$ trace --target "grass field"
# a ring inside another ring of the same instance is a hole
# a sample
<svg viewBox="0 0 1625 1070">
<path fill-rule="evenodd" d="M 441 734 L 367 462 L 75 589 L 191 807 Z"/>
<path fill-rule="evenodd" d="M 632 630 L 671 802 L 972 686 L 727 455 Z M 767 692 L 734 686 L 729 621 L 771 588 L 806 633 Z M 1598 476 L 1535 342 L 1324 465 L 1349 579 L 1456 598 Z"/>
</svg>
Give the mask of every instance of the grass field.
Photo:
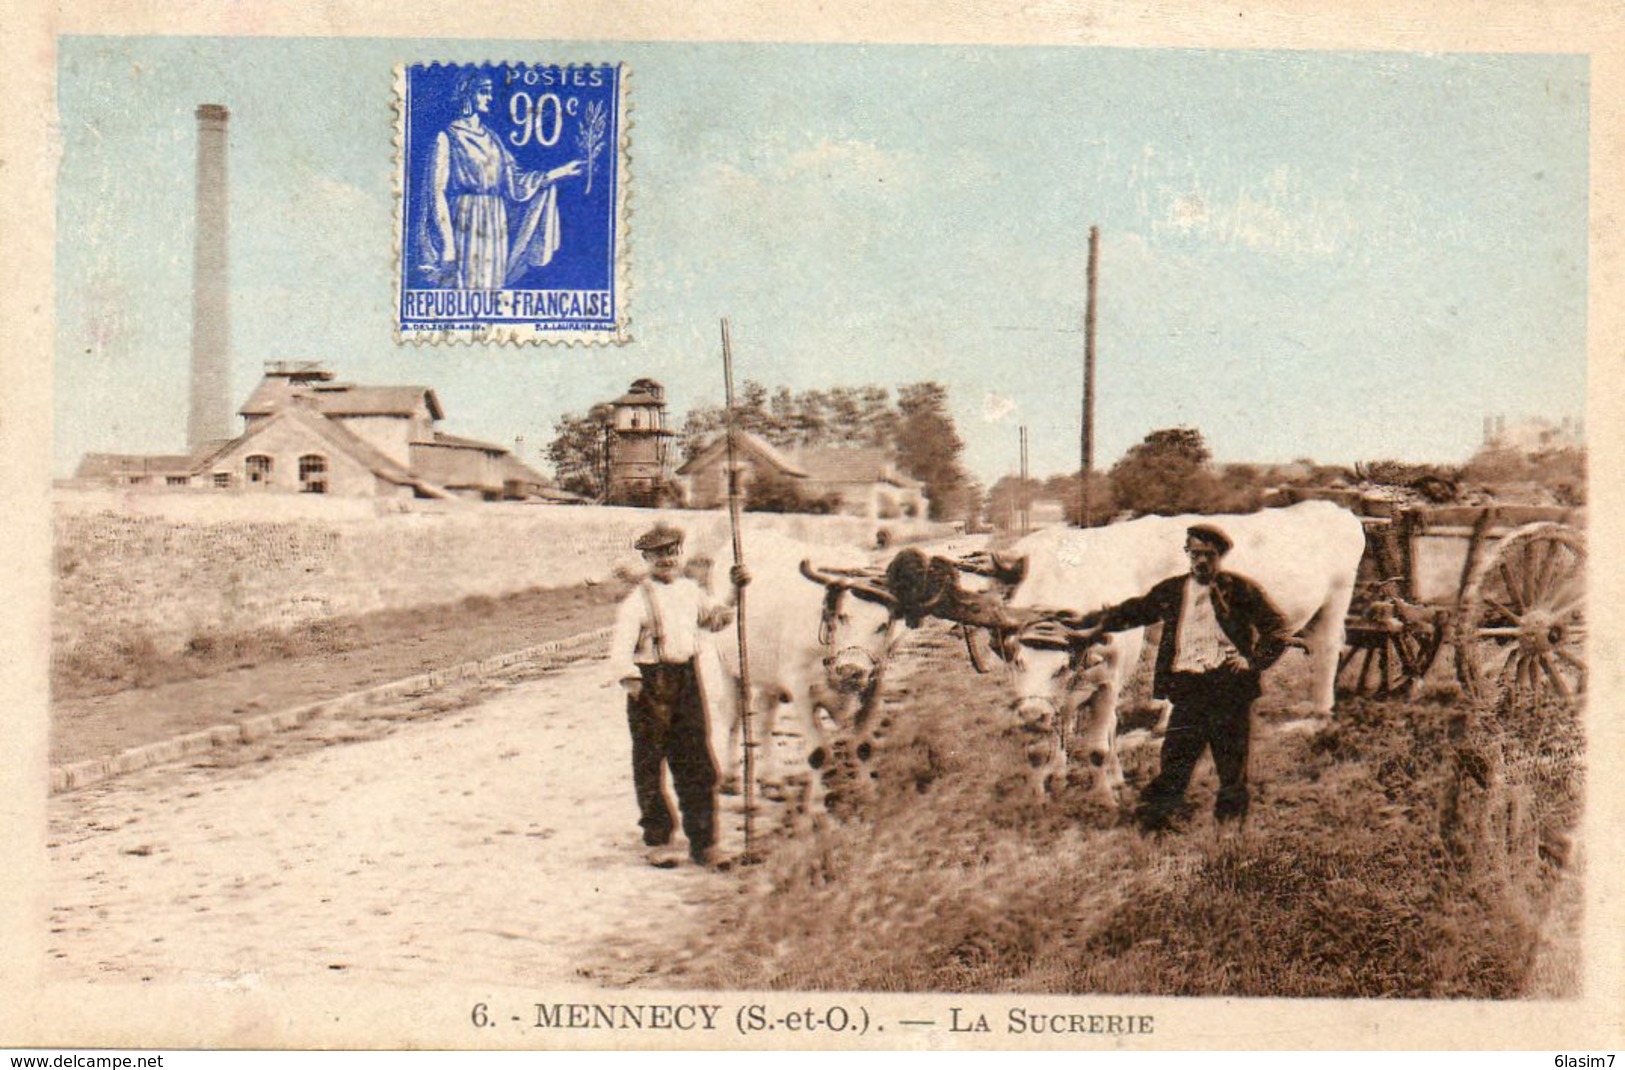
<svg viewBox="0 0 1625 1070">
<path fill-rule="evenodd" d="M 1581 771 L 1576 711 L 1553 712 L 1532 732 L 1506 734 L 1495 717 L 1471 715 L 1446 687 L 1420 703 L 1342 699 L 1332 721 L 1295 721 L 1286 710 L 1306 666 L 1296 655 L 1277 670 L 1259 707 L 1251 763 L 1254 805 L 1244 837 L 1220 843 L 1209 813 L 1217 783 L 1205 758 L 1191 790 L 1194 814 L 1184 831 L 1150 840 L 1090 799 L 1081 782 L 1046 803 L 1026 791 L 1019 743 L 1009 735 L 1003 675 L 975 676 L 948 633 L 926 629 L 912 638 L 886 687 L 888 733 L 872 759 L 867 792 L 839 791 L 838 820 L 771 840 L 766 862 L 743 878 L 755 894 L 728 898 L 716 906 L 702 942 L 657 959 L 670 964 L 652 983 L 686 987 L 1321 997 L 1508 998 L 1522 996 L 1577 810 Z M 1131 793 L 1156 772 L 1156 743 L 1142 727 L 1120 738 Z"/>
</svg>

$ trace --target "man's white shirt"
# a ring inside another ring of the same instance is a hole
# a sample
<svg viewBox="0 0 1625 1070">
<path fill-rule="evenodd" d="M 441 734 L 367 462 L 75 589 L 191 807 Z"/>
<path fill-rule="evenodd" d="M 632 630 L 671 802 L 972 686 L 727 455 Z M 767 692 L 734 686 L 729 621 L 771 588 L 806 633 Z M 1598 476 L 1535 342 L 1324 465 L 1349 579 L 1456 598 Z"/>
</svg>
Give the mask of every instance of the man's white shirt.
<svg viewBox="0 0 1625 1070">
<path fill-rule="evenodd" d="M 679 577 L 664 585 L 649 578 L 641 582 L 619 606 L 611 640 L 610 670 L 616 680 L 639 676 L 637 665 L 661 663 L 680 664 L 692 660 L 699 650 L 700 633 L 725 627 L 731 616 L 730 608 L 707 593 L 692 579 Z M 651 618 L 649 604 L 651 600 L 659 617 L 660 650 L 655 649 L 656 625 Z"/>
<path fill-rule="evenodd" d="M 1216 668 L 1238 652 L 1218 623 L 1212 601 L 1212 585 L 1198 583 L 1194 577 L 1186 577 L 1174 660 L 1171 669 L 1176 672 L 1205 672 Z"/>
</svg>

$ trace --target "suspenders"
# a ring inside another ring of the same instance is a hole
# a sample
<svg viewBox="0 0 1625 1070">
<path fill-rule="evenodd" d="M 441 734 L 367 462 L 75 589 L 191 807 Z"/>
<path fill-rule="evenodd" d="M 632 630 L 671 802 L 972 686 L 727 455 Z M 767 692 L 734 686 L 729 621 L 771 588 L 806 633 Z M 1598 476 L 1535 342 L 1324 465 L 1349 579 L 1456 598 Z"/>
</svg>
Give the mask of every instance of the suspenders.
<svg viewBox="0 0 1625 1070">
<path fill-rule="evenodd" d="M 656 663 L 664 664 L 666 660 L 665 655 L 665 643 L 663 623 L 650 583 L 646 578 L 640 585 L 644 597 L 648 619 L 646 623 L 648 636 L 651 642 Z"/>
</svg>

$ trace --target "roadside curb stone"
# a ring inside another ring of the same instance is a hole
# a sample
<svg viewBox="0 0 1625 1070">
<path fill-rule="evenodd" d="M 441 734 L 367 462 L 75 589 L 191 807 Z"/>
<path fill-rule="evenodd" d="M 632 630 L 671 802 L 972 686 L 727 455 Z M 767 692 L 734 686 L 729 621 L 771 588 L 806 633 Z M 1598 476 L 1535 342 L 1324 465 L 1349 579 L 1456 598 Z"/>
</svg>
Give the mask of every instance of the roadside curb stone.
<svg viewBox="0 0 1625 1070">
<path fill-rule="evenodd" d="M 108 756 L 51 766 L 49 773 L 49 790 L 52 795 L 74 791 L 130 772 L 201 755 L 213 749 L 260 741 L 326 716 L 371 705 L 394 698 L 424 695 L 461 681 L 482 678 L 517 665 L 535 662 L 546 668 L 602 656 L 611 631 L 608 627 L 393 681 L 343 695 L 182 734 L 168 739 L 140 745 Z"/>
</svg>

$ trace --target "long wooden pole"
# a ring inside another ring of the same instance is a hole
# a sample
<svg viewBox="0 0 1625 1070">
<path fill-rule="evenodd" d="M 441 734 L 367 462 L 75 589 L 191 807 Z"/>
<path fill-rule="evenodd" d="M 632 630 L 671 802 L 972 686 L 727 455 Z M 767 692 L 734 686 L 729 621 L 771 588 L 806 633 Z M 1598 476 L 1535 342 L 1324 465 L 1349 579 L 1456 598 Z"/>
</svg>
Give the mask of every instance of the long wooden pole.
<svg viewBox="0 0 1625 1070">
<path fill-rule="evenodd" d="M 737 697 L 743 746 L 744 856 L 740 861 L 747 865 L 754 862 L 755 761 L 746 620 L 746 588 L 738 587 L 736 591 L 736 627 L 739 662 Z M 734 386 L 729 321 L 725 317 L 720 321 L 725 379 L 728 501 L 733 555 L 735 565 L 744 566 L 741 524 L 740 472 L 737 462 Z"/>
<path fill-rule="evenodd" d="M 1085 357 L 1081 451 L 1080 526 L 1086 527 L 1092 524 L 1092 509 L 1090 485 L 1093 468 L 1094 446 L 1095 370 L 1096 304 L 1099 247 L 1099 226 L 1091 226 L 1089 233 L 1089 245 L 1087 279 L 1087 300 L 1085 320 Z"/>
</svg>

